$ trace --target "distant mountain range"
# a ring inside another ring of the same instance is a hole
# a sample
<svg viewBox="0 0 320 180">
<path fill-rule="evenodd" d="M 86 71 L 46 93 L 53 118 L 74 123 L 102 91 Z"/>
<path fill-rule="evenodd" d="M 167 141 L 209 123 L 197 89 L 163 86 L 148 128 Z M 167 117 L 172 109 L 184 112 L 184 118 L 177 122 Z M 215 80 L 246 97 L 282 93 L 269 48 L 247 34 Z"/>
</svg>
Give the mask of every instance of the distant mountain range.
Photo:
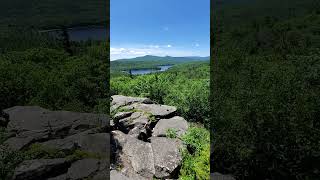
<svg viewBox="0 0 320 180">
<path fill-rule="evenodd" d="M 210 57 L 191 56 L 187 57 L 179 57 L 165 56 L 163 57 L 159 56 L 148 55 L 140 57 L 139 57 L 128 59 L 124 59 L 114 60 L 118 62 L 129 61 L 131 62 L 136 61 L 167 61 L 178 62 L 176 61 L 183 62 L 200 61 L 209 61 Z"/>
</svg>

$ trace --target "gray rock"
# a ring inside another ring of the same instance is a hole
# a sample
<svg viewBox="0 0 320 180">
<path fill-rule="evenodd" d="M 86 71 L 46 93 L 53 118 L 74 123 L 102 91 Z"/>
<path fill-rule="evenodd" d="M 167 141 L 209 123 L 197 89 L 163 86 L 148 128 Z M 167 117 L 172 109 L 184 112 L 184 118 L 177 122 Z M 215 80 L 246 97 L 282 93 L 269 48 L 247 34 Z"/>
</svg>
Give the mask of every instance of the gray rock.
<svg viewBox="0 0 320 180">
<path fill-rule="evenodd" d="M 177 110 L 177 108 L 173 106 L 162 105 L 156 104 L 144 104 L 136 103 L 125 107 L 128 108 L 132 108 L 137 110 L 140 111 L 152 114 L 153 115 L 160 118 L 163 117 L 168 117 L 173 115 Z"/>
<path fill-rule="evenodd" d="M 104 171 L 100 171 L 95 174 L 92 178 L 92 180 L 106 180 L 110 179 L 110 175 L 109 170 L 102 170 Z"/>
<path fill-rule="evenodd" d="M 85 159 L 77 161 L 76 162 L 72 164 L 70 168 L 68 169 L 67 178 L 67 179 L 74 180 L 78 180 L 86 178 L 91 176 L 97 171 L 98 171 L 100 163 L 98 159 Z"/>
<path fill-rule="evenodd" d="M 10 121 L 8 127 L 9 132 L 14 132 L 18 134 L 30 131 L 35 132 L 45 132 L 51 136 L 50 138 L 59 138 L 78 133 L 93 128 L 107 128 L 109 125 L 109 120 L 107 116 L 103 114 L 78 113 L 74 112 L 64 111 L 50 111 L 40 107 L 34 106 L 16 106 L 5 110 L 4 111 L 10 115 Z"/>
<path fill-rule="evenodd" d="M 114 118 L 112 119 L 117 120 L 118 120 L 131 116 L 131 114 L 134 112 L 117 112 L 119 113 L 115 114 Z"/>
<path fill-rule="evenodd" d="M 90 134 L 86 132 L 85 132 L 67 137 L 63 139 L 59 139 L 51 140 L 40 144 L 42 145 L 50 148 L 62 150 L 66 152 L 69 152 L 78 149 L 88 152 L 94 153 L 99 155 L 103 157 L 109 157 L 110 151 L 109 152 L 110 146 L 110 137 L 109 133 L 104 133 Z"/>
<path fill-rule="evenodd" d="M 119 131 L 113 131 L 112 133 L 115 140 L 122 148 L 122 156 L 126 156 L 124 158 L 128 159 L 131 163 L 131 165 L 135 172 L 141 176 L 151 178 L 155 173 L 154 164 L 154 160 L 152 148 L 150 143 L 144 142 L 123 133 Z"/>
<path fill-rule="evenodd" d="M 136 174 L 130 174 L 128 175 L 124 173 L 114 170 L 111 170 L 110 173 L 110 180 L 149 180 L 152 178 L 146 178 Z"/>
<path fill-rule="evenodd" d="M 177 136 L 181 136 L 182 135 L 186 132 L 188 128 L 188 124 L 186 120 L 184 118 L 177 116 L 174 117 L 169 119 L 161 119 L 156 125 L 153 130 L 153 134 L 151 135 L 156 136 L 162 137 L 166 136 L 166 134 L 168 129 L 172 129 L 176 130 Z"/>
<path fill-rule="evenodd" d="M 111 104 L 113 109 L 116 109 L 122 106 L 128 105 L 134 103 L 144 103 L 148 104 L 153 102 L 148 98 L 132 97 L 125 96 L 119 95 L 115 95 L 113 96 L 112 97 L 112 102 Z"/>
<path fill-rule="evenodd" d="M 119 123 L 119 127 L 124 131 L 128 131 L 134 127 L 139 126 L 144 126 L 150 122 L 149 119 L 149 118 L 146 113 L 140 112 L 134 112 L 132 115 L 126 118 L 120 120 Z"/>
<path fill-rule="evenodd" d="M 56 176 L 60 174 L 63 174 L 67 168 L 68 168 L 69 164 L 66 160 L 66 159 L 61 158 L 59 159 L 41 159 L 24 161 L 15 169 L 14 174 L 12 179 L 15 180 L 29 180 L 40 179 L 44 179 Z"/>
<path fill-rule="evenodd" d="M 141 126 L 137 126 L 135 127 L 129 131 L 128 135 L 129 135 L 133 137 L 137 138 L 141 140 L 141 139 L 145 139 L 143 140 L 147 139 L 147 131 L 145 127 Z"/>
<path fill-rule="evenodd" d="M 110 180 L 130 180 L 130 178 L 115 170 L 111 170 L 110 173 Z"/>
<path fill-rule="evenodd" d="M 22 149 L 30 145 L 34 139 L 31 137 L 24 137 L 26 138 L 20 137 L 22 138 L 18 137 L 14 137 L 7 139 L 4 143 L 4 145 L 8 146 L 11 150 L 13 150 L 17 151 Z"/>
<path fill-rule="evenodd" d="M 151 140 L 151 144 L 153 152 L 154 160 L 155 172 L 155 176 L 158 178 L 170 178 L 170 177 L 175 170 L 180 166 L 182 159 L 179 149 L 180 149 L 182 144 L 179 140 L 175 139 L 170 139 L 163 137 L 152 137 Z"/>
<path fill-rule="evenodd" d="M 210 179 L 213 180 L 236 180 L 233 176 L 229 175 L 224 175 L 220 173 L 216 172 L 215 173 L 211 173 L 210 175 Z"/>
<path fill-rule="evenodd" d="M 52 178 L 50 178 L 46 180 L 67 180 L 67 174 L 63 174 Z"/>
</svg>

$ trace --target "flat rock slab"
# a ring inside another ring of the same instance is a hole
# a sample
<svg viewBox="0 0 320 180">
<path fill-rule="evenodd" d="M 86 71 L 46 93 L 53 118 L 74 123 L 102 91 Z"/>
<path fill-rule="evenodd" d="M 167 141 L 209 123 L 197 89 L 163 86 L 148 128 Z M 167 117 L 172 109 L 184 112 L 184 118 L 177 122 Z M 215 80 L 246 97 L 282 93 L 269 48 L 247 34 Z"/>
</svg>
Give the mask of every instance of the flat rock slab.
<svg viewBox="0 0 320 180">
<path fill-rule="evenodd" d="M 168 117 L 173 115 L 177 110 L 177 108 L 173 106 L 162 105 L 156 104 L 146 104 L 137 103 L 127 106 L 124 107 L 128 109 L 133 109 L 144 112 L 149 113 L 154 116 L 157 117 L 161 118 L 162 117 Z"/>
<path fill-rule="evenodd" d="M 153 130 L 153 136 L 165 137 L 168 130 L 168 129 L 172 129 L 176 131 L 177 136 L 181 136 L 182 135 L 186 132 L 188 128 L 188 124 L 186 120 L 184 118 L 177 116 L 174 117 L 169 119 L 163 119 L 159 120 Z"/>
<path fill-rule="evenodd" d="M 211 173 L 210 175 L 210 179 L 213 180 L 236 180 L 233 176 L 229 175 L 224 175 L 220 173 L 216 172 L 215 173 Z"/>
<path fill-rule="evenodd" d="M 94 153 L 103 157 L 109 157 L 110 151 L 110 134 L 108 133 L 103 133 L 89 134 L 85 132 L 67 137 L 63 139 L 59 139 L 51 140 L 40 144 L 42 145 L 49 148 L 55 149 L 62 150 L 66 152 L 76 150 L 74 149 L 79 149 L 87 152 Z"/>
<path fill-rule="evenodd" d="M 112 102 L 111 104 L 113 109 L 116 109 L 122 106 L 124 106 L 134 103 L 142 103 L 149 104 L 153 102 L 148 98 L 132 97 L 119 95 L 115 95 L 113 96 L 112 97 Z"/>
<path fill-rule="evenodd" d="M 125 175 L 124 173 L 114 170 L 111 170 L 110 173 L 110 180 L 150 180 L 150 178 L 146 178 L 138 175 L 136 174 Z"/>
<path fill-rule="evenodd" d="M 149 118 L 147 114 L 142 112 L 135 112 L 131 114 L 131 116 L 125 118 L 120 120 L 119 121 L 118 123 L 120 128 L 124 131 L 128 131 L 133 128 L 137 126 L 144 126 L 144 125 L 149 123 L 150 122 Z"/>
<path fill-rule="evenodd" d="M 155 173 L 154 164 L 154 160 L 152 148 L 150 143 L 144 142 L 125 134 L 120 131 L 113 131 L 112 133 L 114 138 L 122 148 L 122 156 L 125 156 L 131 163 L 131 165 L 135 172 L 141 176 L 151 178 Z"/>
<path fill-rule="evenodd" d="M 67 174 L 63 174 L 52 178 L 50 178 L 46 180 L 67 180 Z"/>
<path fill-rule="evenodd" d="M 171 139 L 163 137 L 152 137 L 151 140 L 151 144 L 154 156 L 155 176 L 158 178 L 170 178 L 170 176 L 181 164 L 182 158 L 179 150 L 182 146 L 181 142 L 179 140 L 175 139 Z"/>
<path fill-rule="evenodd" d="M 51 135 L 57 137 L 64 137 L 71 134 L 75 134 L 89 129 L 99 127 L 104 128 L 109 126 L 109 119 L 107 115 L 103 114 L 79 113 L 75 112 L 63 111 L 50 111 L 46 109 L 36 106 L 16 106 L 5 110 L 4 111 L 10 115 L 10 120 L 7 128 L 9 132 L 14 132 L 18 134 L 28 131 L 35 131 L 50 132 Z"/>
<path fill-rule="evenodd" d="M 4 145 L 8 146 L 10 150 L 12 150 L 17 151 L 22 149 L 30 145 L 34 139 L 35 138 L 29 137 L 21 138 L 17 137 L 13 137 L 8 139 L 4 142 Z"/>
<path fill-rule="evenodd" d="M 67 178 L 67 179 L 74 180 L 79 180 L 90 177 L 90 176 L 94 175 L 94 173 L 98 171 L 100 165 L 100 161 L 97 159 L 83 159 L 78 161 L 77 161 L 71 165 L 72 166 L 68 169 Z"/>
<path fill-rule="evenodd" d="M 69 164 L 66 159 L 62 158 L 58 158 L 60 159 L 46 159 L 28 160 L 23 162 L 15 169 L 14 174 L 12 179 L 15 180 L 25 180 L 44 179 L 54 177 L 60 174 L 63 174 L 66 169 L 68 168 Z"/>
</svg>

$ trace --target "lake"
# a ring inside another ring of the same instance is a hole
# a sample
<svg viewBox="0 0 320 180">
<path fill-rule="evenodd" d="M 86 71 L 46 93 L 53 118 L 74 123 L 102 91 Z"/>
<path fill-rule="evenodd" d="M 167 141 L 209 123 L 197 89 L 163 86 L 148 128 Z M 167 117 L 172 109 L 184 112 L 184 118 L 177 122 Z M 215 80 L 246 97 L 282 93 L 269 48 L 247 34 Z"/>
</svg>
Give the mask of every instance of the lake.
<svg viewBox="0 0 320 180">
<path fill-rule="evenodd" d="M 131 73 L 134 75 L 141 75 L 154 73 L 158 72 L 162 72 L 166 71 L 172 67 L 174 65 L 159 65 L 161 66 L 156 66 L 160 69 L 131 69 Z M 128 71 L 124 71 L 128 73 L 130 72 Z"/>
<path fill-rule="evenodd" d="M 107 35 L 108 33 L 106 27 L 98 26 L 93 26 L 91 27 L 76 27 L 68 28 L 68 33 L 71 41 L 85 41 L 90 39 L 93 40 L 100 40 L 104 41 L 107 39 Z M 60 36 L 61 32 L 62 32 L 61 29 L 52 29 L 50 30 L 43 30 L 38 32 L 43 33 L 48 33 L 48 34 L 56 37 Z"/>
</svg>

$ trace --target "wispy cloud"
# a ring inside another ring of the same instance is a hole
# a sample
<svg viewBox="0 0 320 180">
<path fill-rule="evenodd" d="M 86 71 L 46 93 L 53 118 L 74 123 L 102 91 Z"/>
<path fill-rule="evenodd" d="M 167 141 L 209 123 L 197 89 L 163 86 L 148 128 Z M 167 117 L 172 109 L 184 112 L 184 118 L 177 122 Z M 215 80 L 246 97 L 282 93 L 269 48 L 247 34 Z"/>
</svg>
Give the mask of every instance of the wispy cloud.
<svg viewBox="0 0 320 180">
<path fill-rule="evenodd" d="M 127 58 L 131 58 L 148 55 L 163 56 L 200 56 L 201 54 L 202 53 L 196 51 L 190 50 L 180 49 L 177 47 L 173 48 L 173 45 L 167 44 L 169 45 L 145 45 L 121 47 L 111 47 L 110 50 L 111 60 L 114 60 Z"/>
</svg>

